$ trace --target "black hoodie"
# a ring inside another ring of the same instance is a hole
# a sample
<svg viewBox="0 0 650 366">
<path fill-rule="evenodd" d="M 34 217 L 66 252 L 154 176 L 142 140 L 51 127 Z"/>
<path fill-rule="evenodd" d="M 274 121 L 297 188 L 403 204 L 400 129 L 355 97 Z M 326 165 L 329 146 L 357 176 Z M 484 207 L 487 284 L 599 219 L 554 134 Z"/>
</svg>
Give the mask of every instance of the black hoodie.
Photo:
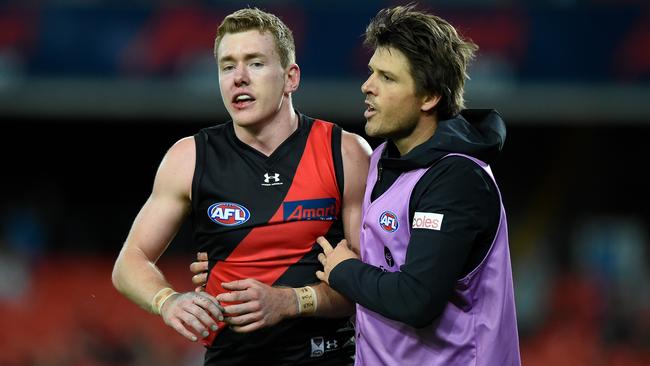
<svg viewBox="0 0 650 366">
<path fill-rule="evenodd" d="M 460 153 L 472 156 L 489 164 L 493 162 L 501 150 L 505 140 L 505 124 L 495 110 L 465 110 L 456 118 L 440 121 L 434 135 L 428 140 L 401 157 L 395 145 L 389 140 L 378 164 L 378 178 L 372 190 L 372 201 L 388 190 L 402 172 L 425 167 L 431 167 L 415 186 L 409 201 L 409 222 L 413 220 L 414 211 L 444 213 L 447 231 L 412 229 L 405 261 L 398 272 L 384 272 L 379 268 L 351 259 L 340 263 L 330 274 L 329 280 L 332 287 L 353 301 L 388 318 L 417 327 L 423 327 L 430 324 L 441 314 L 449 299 L 457 280 L 463 278 L 478 266 L 488 252 L 497 230 L 500 216 L 500 202 L 498 193 L 492 180 L 483 169 L 468 159 L 456 156 L 441 159 L 449 153 Z"/>
</svg>

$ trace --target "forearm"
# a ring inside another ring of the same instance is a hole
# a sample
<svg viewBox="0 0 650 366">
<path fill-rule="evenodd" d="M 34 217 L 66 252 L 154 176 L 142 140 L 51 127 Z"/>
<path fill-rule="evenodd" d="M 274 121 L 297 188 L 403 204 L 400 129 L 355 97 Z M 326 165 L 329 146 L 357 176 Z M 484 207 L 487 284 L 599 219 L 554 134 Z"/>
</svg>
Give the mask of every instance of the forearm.
<svg viewBox="0 0 650 366">
<path fill-rule="evenodd" d="M 319 285 L 312 286 L 316 292 L 318 300 L 318 305 L 314 316 L 330 318 L 338 318 L 353 315 L 355 307 L 352 302 L 322 281 Z"/>
<path fill-rule="evenodd" d="M 352 315 L 355 308 L 353 303 L 323 282 L 319 284 L 311 286 L 314 289 L 316 297 L 315 301 L 316 305 L 315 311 L 306 310 L 299 304 L 300 288 L 290 288 L 282 289 L 287 304 L 285 318 L 294 318 L 300 316 L 310 316 L 330 318 L 339 318 Z"/>
<path fill-rule="evenodd" d="M 166 280 L 163 274 L 158 268 L 141 250 L 125 245 L 117 259 L 113 268 L 112 279 L 114 287 L 126 297 L 144 309 L 153 313 L 152 300 L 155 295 L 162 289 L 168 287 L 172 287 Z"/>
<path fill-rule="evenodd" d="M 450 285 L 440 283 L 435 286 L 427 286 L 421 281 L 408 273 L 402 272 L 385 272 L 378 268 L 364 263 L 358 260 L 352 259 L 340 263 L 330 274 L 330 285 L 355 302 L 366 308 L 393 320 L 399 321 L 418 328 L 430 324 L 441 312 L 447 300 Z"/>
</svg>

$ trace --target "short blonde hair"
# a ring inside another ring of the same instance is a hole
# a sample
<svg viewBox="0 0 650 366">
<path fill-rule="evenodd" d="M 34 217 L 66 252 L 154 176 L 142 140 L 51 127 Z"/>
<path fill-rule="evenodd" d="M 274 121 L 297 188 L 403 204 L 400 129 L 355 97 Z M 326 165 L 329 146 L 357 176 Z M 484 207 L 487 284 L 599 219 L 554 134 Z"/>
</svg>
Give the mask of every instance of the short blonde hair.
<svg viewBox="0 0 650 366">
<path fill-rule="evenodd" d="M 256 8 L 245 8 L 236 11 L 225 17 L 217 29 L 214 50 L 215 58 L 217 58 L 217 50 L 221 41 L 226 34 L 238 33 L 253 30 L 257 30 L 261 33 L 268 32 L 273 36 L 280 59 L 282 67 L 285 68 L 291 64 L 295 63 L 295 47 L 293 35 L 291 31 L 278 17 L 274 15 Z"/>
</svg>

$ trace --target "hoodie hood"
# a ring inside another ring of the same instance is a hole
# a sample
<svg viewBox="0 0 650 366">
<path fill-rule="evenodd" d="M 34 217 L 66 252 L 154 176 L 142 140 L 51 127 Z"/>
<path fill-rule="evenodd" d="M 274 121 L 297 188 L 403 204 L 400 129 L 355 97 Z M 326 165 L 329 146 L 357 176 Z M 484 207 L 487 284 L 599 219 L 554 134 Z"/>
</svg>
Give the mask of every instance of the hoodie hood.
<svg viewBox="0 0 650 366">
<path fill-rule="evenodd" d="M 437 129 L 432 137 L 403 156 L 398 159 L 399 154 L 394 144 L 389 141 L 382 157 L 382 164 L 387 167 L 407 170 L 429 166 L 449 153 L 459 153 L 471 156 L 490 164 L 496 159 L 504 144 L 506 135 L 505 123 L 496 110 L 486 109 L 468 109 L 462 111 L 459 115 L 451 119 L 439 121 Z"/>
</svg>

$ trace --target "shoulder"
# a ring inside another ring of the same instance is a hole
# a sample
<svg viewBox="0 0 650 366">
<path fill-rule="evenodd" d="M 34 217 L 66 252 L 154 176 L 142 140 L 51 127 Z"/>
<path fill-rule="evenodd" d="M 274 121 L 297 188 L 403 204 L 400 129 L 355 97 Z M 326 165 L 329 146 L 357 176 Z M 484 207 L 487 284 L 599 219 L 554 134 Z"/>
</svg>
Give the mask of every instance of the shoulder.
<svg viewBox="0 0 650 366">
<path fill-rule="evenodd" d="M 367 141 L 359 135 L 342 130 L 341 143 L 341 147 L 344 159 L 365 159 L 367 160 L 372 152 L 371 148 Z"/>
<path fill-rule="evenodd" d="M 167 175 L 182 177 L 191 177 L 194 173 L 194 165 L 196 161 L 196 143 L 193 136 L 188 136 L 176 141 L 167 151 L 160 166 L 160 170 L 167 172 Z"/>
<path fill-rule="evenodd" d="M 179 164 L 188 163 L 186 159 L 190 158 L 194 159 L 196 154 L 196 144 L 194 136 L 189 136 L 180 139 L 173 144 L 168 150 L 165 156 L 165 160 L 171 160 L 170 163 Z"/>
<path fill-rule="evenodd" d="M 412 198 L 444 202 L 451 204 L 459 204 L 463 203 L 471 206 L 494 205 L 499 201 L 495 183 L 486 171 L 472 160 L 459 156 L 452 156 L 440 160 L 430 168 L 420 180 L 414 190 Z"/>
<path fill-rule="evenodd" d="M 154 193 L 157 195 L 171 195 L 185 198 L 189 198 L 192 185 L 192 180 L 194 173 L 194 167 L 196 159 L 196 155 L 194 137 L 185 137 L 177 141 L 168 149 L 159 166 L 154 185 Z"/>
<path fill-rule="evenodd" d="M 340 130 L 341 138 L 341 149 L 343 160 L 367 160 L 371 154 L 372 150 L 370 146 L 365 139 L 358 135 L 345 130 L 338 125 L 332 122 L 319 119 L 314 119 L 308 116 L 302 115 L 305 120 L 312 124 L 311 128 L 320 128 L 324 131 L 325 129 Z"/>
<path fill-rule="evenodd" d="M 472 180 L 477 179 L 481 177 L 488 176 L 487 172 L 478 164 L 465 156 L 454 156 L 444 157 L 434 162 L 425 174 L 423 178 L 431 178 L 435 177 L 447 180 L 450 179 L 455 179 L 459 177 Z"/>
</svg>

